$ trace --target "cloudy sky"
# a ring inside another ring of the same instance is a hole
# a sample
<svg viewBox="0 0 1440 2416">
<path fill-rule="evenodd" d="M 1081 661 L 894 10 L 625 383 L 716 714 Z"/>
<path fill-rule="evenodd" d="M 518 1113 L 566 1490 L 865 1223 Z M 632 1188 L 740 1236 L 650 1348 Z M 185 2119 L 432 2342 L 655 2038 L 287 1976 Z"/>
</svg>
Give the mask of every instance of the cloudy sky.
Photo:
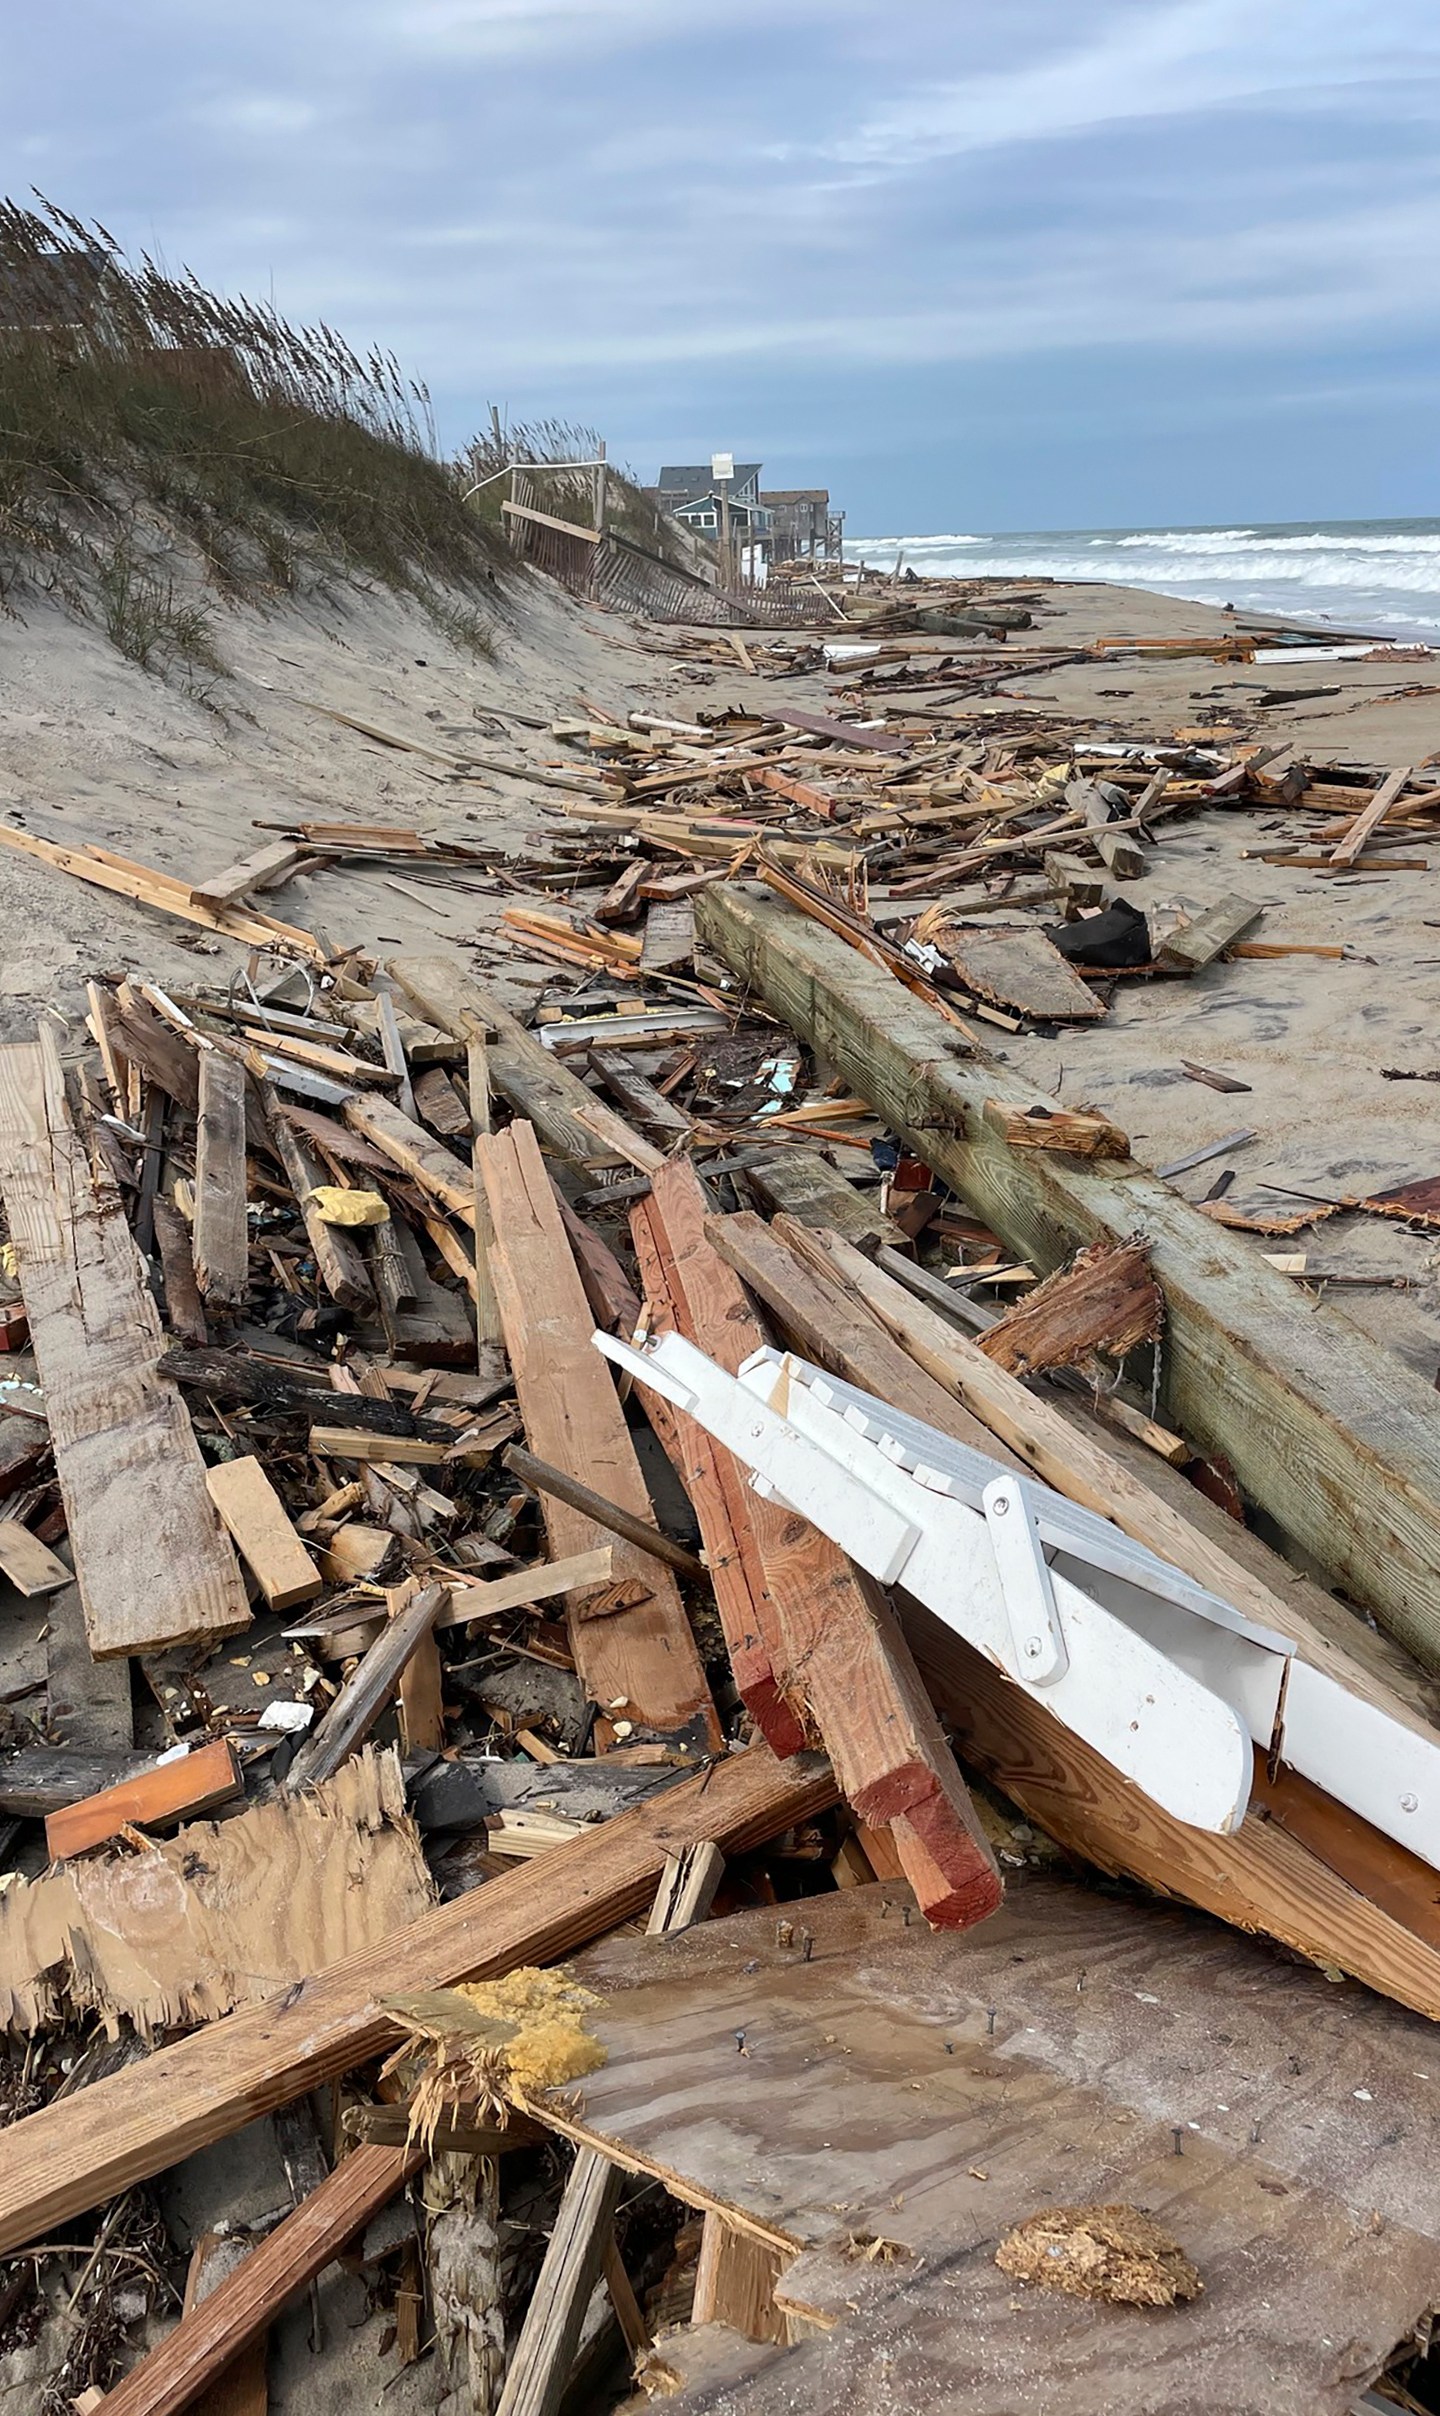
<svg viewBox="0 0 1440 2416">
<path fill-rule="evenodd" d="M 767 484 L 828 483 L 857 534 L 1439 513 L 1440 10 L 1427 0 L 863 0 L 246 0 L 52 0 L 44 11 L 9 12 L 0 79 L 0 151 L 12 195 L 32 187 L 226 290 L 270 294 L 289 317 L 328 319 L 358 344 L 389 343 L 433 392 L 443 439 L 458 446 L 495 400 L 514 418 L 555 415 L 593 423 L 640 474 L 723 447 L 765 462 Z"/>
</svg>

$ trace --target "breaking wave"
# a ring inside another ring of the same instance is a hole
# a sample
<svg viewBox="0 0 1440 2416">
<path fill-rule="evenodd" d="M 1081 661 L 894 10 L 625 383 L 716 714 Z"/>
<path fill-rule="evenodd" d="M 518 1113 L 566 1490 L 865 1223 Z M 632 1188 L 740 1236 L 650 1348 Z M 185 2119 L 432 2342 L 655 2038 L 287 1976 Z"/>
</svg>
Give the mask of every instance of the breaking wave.
<svg viewBox="0 0 1440 2416">
<path fill-rule="evenodd" d="M 971 533 L 858 538 L 846 542 L 846 557 L 886 569 L 900 562 L 925 575 L 1039 577 L 1139 586 L 1207 603 L 1393 635 L 1401 630 L 1433 636 L 1440 631 L 1440 520 L 1037 532 L 985 536 Z"/>
</svg>

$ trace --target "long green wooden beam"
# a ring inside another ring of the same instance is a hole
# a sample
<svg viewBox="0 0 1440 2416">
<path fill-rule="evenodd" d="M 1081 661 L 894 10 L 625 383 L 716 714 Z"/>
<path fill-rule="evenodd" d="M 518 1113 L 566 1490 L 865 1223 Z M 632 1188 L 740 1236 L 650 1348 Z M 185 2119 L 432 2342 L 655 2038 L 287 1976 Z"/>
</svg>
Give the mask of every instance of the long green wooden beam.
<svg viewBox="0 0 1440 2416">
<path fill-rule="evenodd" d="M 834 934 L 752 887 L 720 883 L 697 896 L 697 931 L 743 983 L 819 1053 L 1014 1250 L 1047 1272 L 1088 1241 L 1144 1234 L 1166 1298 L 1164 1393 L 1168 1416 L 1198 1445 L 1228 1458 L 1246 1494 L 1431 1671 L 1440 1671 L 1440 1400 L 1411 1370 L 1341 1317 L 1304 1299 L 1237 1236 L 1207 1219 L 1134 1159 L 1085 1161 L 1010 1147 L 982 1116 L 987 1099 L 1016 1096 L 1014 1072 L 960 1052 L 941 1017 Z"/>
</svg>

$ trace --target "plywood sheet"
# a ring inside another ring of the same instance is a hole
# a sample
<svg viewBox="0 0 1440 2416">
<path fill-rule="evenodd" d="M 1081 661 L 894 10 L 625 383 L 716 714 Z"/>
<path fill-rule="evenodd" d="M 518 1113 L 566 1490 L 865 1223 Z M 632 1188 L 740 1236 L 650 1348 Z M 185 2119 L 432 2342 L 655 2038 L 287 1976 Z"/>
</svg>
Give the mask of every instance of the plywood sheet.
<svg viewBox="0 0 1440 2416">
<path fill-rule="evenodd" d="M 79 1861 L 30 1881 L 16 1878 L 0 1898 L 0 2021 L 26 2032 L 76 2016 L 97 2015 L 113 2033 L 125 2016 L 144 2033 L 217 2018 L 240 2005 L 255 2004 L 360 1948 L 378 1946 L 434 1903 L 434 1890 L 404 1800 L 404 1784 L 395 1755 L 360 1755 L 311 1795 L 281 1797 L 222 1822 L 196 1822 L 148 1852 Z"/>
<path fill-rule="evenodd" d="M 1029 1876 L 994 1920 L 956 1940 L 904 1922 L 906 1891 L 893 1883 L 806 1902 L 811 1958 L 783 1942 L 773 1911 L 706 1924 L 676 1940 L 604 1940 L 577 1967 L 603 2003 L 592 2024 L 610 2052 L 567 2128 L 779 2248 L 801 2251 L 778 2285 L 780 2305 L 834 2330 L 775 2357 L 725 2402 L 728 2416 L 806 2416 L 846 2405 L 892 2416 L 959 2406 L 970 2416 L 1176 2416 L 1264 2407 L 1267 2416 L 1341 2416 L 1440 2289 L 1440 2229 L 1432 2184 L 1433 2028 L 1184 1912 L 1104 1899 L 1064 1881 Z M 1004 2230 L 1049 2203 L 1134 2202 L 1176 2236 L 1206 2283 L 1200 2300 L 1160 2315 L 1088 2304 L 1008 2282 L 992 2261 Z"/>
</svg>

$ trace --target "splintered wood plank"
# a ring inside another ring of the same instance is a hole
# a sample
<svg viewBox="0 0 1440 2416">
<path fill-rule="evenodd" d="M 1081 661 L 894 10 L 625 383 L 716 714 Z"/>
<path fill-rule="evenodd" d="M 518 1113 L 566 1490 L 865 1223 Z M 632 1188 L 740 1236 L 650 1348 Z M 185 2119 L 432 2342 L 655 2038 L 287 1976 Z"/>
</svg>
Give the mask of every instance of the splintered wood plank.
<svg viewBox="0 0 1440 2416">
<path fill-rule="evenodd" d="M 732 1663 L 743 1696 L 766 1737 L 786 1733 L 801 1705 L 815 1721 L 852 1808 L 874 1825 L 892 1825 L 897 1851 L 927 1919 L 946 1926 L 965 1927 L 996 1909 L 1003 1892 L 994 1859 L 889 1607 L 837 1547 L 807 1521 L 755 1494 L 732 1454 L 712 1442 L 708 1456 L 695 1451 L 695 1496 L 728 1642 L 737 1637 Z M 637 1204 L 632 1223 L 649 1297 L 661 1316 L 731 1373 L 766 1339 L 745 1290 L 708 1239 L 704 1199 L 692 1168 L 676 1164 L 654 1177 L 650 1200 Z M 687 1447 L 693 1422 L 677 1415 L 675 1422 Z"/>
<path fill-rule="evenodd" d="M 193 1255 L 196 1283 L 204 1299 L 218 1306 L 235 1308 L 245 1301 L 249 1281 L 246 1170 L 246 1067 L 219 1047 L 202 1051 L 199 1062 Z"/>
<path fill-rule="evenodd" d="M 730 1856 L 750 1849 L 817 1815 L 835 1801 L 835 1783 L 823 1760 L 780 1763 L 761 1745 L 721 1758 L 703 1777 L 676 1785 L 642 1807 L 596 1825 L 550 1854 L 389 1932 L 381 1944 L 345 1953 L 298 1990 L 233 2014 L 218 2028 L 168 2043 L 146 2059 L 9 2126 L 0 2174 L 0 2253 L 54 2233 L 53 2228 L 394 2045 L 399 2034 L 379 2003 L 384 1997 L 503 1974 L 521 1964 L 554 1962 L 648 1905 L 668 1855 L 708 1838 Z"/>
<path fill-rule="evenodd" d="M 583 1171 L 624 1162 L 646 1173 L 663 1162 L 663 1153 L 640 1135 L 561 1064 L 495 998 L 468 978 L 460 960 L 452 955 L 405 954 L 389 960 L 387 969 L 424 1018 L 458 1039 L 494 1034 L 488 1053 L 489 1079 L 519 1115 L 531 1121 L 548 1146 Z"/>
<path fill-rule="evenodd" d="M 703 894 L 697 913 L 704 942 L 892 1125 L 1017 1254 L 1047 1271 L 1088 1241 L 1145 1232 L 1167 1304 L 1162 1416 L 1204 1450 L 1227 1456 L 1245 1493 L 1427 1667 L 1440 1668 L 1440 1432 L 1432 1387 L 1343 1316 L 1296 1296 L 1293 1283 L 1257 1261 L 1247 1242 L 1206 1218 L 1134 1161 L 1075 1161 L 1049 1152 L 1011 1150 L 984 1121 L 984 1104 L 997 1090 L 997 1068 L 990 1060 L 961 1061 L 947 1051 L 941 1020 L 848 946 L 767 897 L 724 883 Z"/>
<path fill-rule="evenodd" d="M 201 1813 L 243 1792 L 239 1769 L 231 1744 L 222 1740 L 204 1746 L 179 1759 L 154 1765 L 151 1769 L 47 1817 L 45 1838 L 52 1861 L 60 1861 L 114 1837 L 123 1826 L 165 1825 Z"/>
<path fill-rule="evenodd" d="M 1151 1272 L 1148 1244 L 1141 1240 L 1122 1243 L 1097 1242 L 1079 1253 L 1071 1266 L 1051 1276 L 983 1333 L 978 1348 L 1013 1374 L 1077 1366 L 1097 1348 L 1117 1358 L 1161 1333 L 1164 1300 Z"/>
<path fill-rule="evenodd" d="M 594 1326 L 532 1126 L 519 1121 L 501 1135 L 477 1136 L 475 1145 L 494 1229 L 490 1266 L 528 1442 L 537 1456 L 580 1477 L 620 1507 L 653 1526 L 653 1510 L 608 1368 L 592 1345 Z M 598 1617 L 587 1616 L 593 1597 L 578 1593 L 567 1604 L 571 1647 L 584 1686 L 602 1711 L 663 1735 L 719 1743 L 719 1726 L 683 1604 L 669 1571 L 632 1545 L 613 1542 L 615 1579 L 641 1586 L 642 1601 Z M 542 1503 L 551 1549 L 559 1557 L 609 1541 L 594 1521 L 551 1496 Z"/>
<path fill-rule="evenodd" d="M 1018 928 L 979 931 L 946 922 L 926 935 L 953 968 L 961 982 L 980 999 L 1041 1021 L 1083 1021 L 1101 1019 L 1106 1011 L 1103 1004 L 1043 933 Z"/>
<path fill-rule="evenodd" d="M 700 2253 L 696 2270 L 692 2323 L 720 2322 L 754 2342 L 783 2342 L 787 2336 L 785 2322 L 775 2305 L 775 2287 L 790 2258 L 727 2221 L 715 2208 L 705 2213 Z"/>
<path fill-rule="evenodd" d="M 1161 940 L 1157 953 L 1162 962 L 1183 966 L 1193 972 L 1203 969 L 1253 929 L 1263 916 L 1265 906 L 1230 893 Z"/>
<path fill-rule="evenodd" d="M 380 1945 L 434 1904 L 434 1888 L 406 1808 L 403 1774 L 393 1753 L 357 1757 L 328 1784 L 302 1797 L 282 1794 L 210 1822 L 192 1821 L 142 1854 L 127 1851 L 67 1860 L 31 1881 L 14 1880 L 0 1900 L 0 2011 L 9 2027 L 28 2032 L 99 2020 L 132 2022 L 142 2034 L 215 2020 L 239 2006 L 261 2004 L 343 1956 Z"/>
<path fill-rule="evenodd" d="M 205 2389 L 220 2382 L 235 2359 L 297 2293 L 322 2272 L 425 2161 L 420 2148 L 359 2146 L 206 2296 L 196 2298 L 179 2323 L 99 2404 L 94 2416 L 181 2416 Z"/>
<path fill-rule="evenodd" d="M 218 912 L 260 884 L 276 885 L 282 877 L 300 863 L 305 852 L 302 848 L 287 841 L 276 841 L 263 846 L 189 890 L 190 903 Z"/>
<path fill-rule="evenodd" d="M 216 1638 L 247 1625 L 250 1615 L 239 1568 L 206 1493 L 201 1455 L 181 1396 L 160 1371 L 164 1345 L 159 1316 L 117 1196 L 94 1180 L 67 1112 L 59 1053 L 47 1028 L 38 1044 L 0 1049 L 0 1177 L 47 1415 L 92 1651 L 97 1657 L 162 1649 L 185 1640 Z"/>
<path fill-rule="evenodd" d="M 291 1523 L 280 1498 L 259 1460 L 249 1455 L 207 1469 L 207 1489 L 226 1528 L 255 1577 L 269 1607 L 280 1612 L 310 1599 L 322 1590 L 322 1576 Z"/>
</svg>

